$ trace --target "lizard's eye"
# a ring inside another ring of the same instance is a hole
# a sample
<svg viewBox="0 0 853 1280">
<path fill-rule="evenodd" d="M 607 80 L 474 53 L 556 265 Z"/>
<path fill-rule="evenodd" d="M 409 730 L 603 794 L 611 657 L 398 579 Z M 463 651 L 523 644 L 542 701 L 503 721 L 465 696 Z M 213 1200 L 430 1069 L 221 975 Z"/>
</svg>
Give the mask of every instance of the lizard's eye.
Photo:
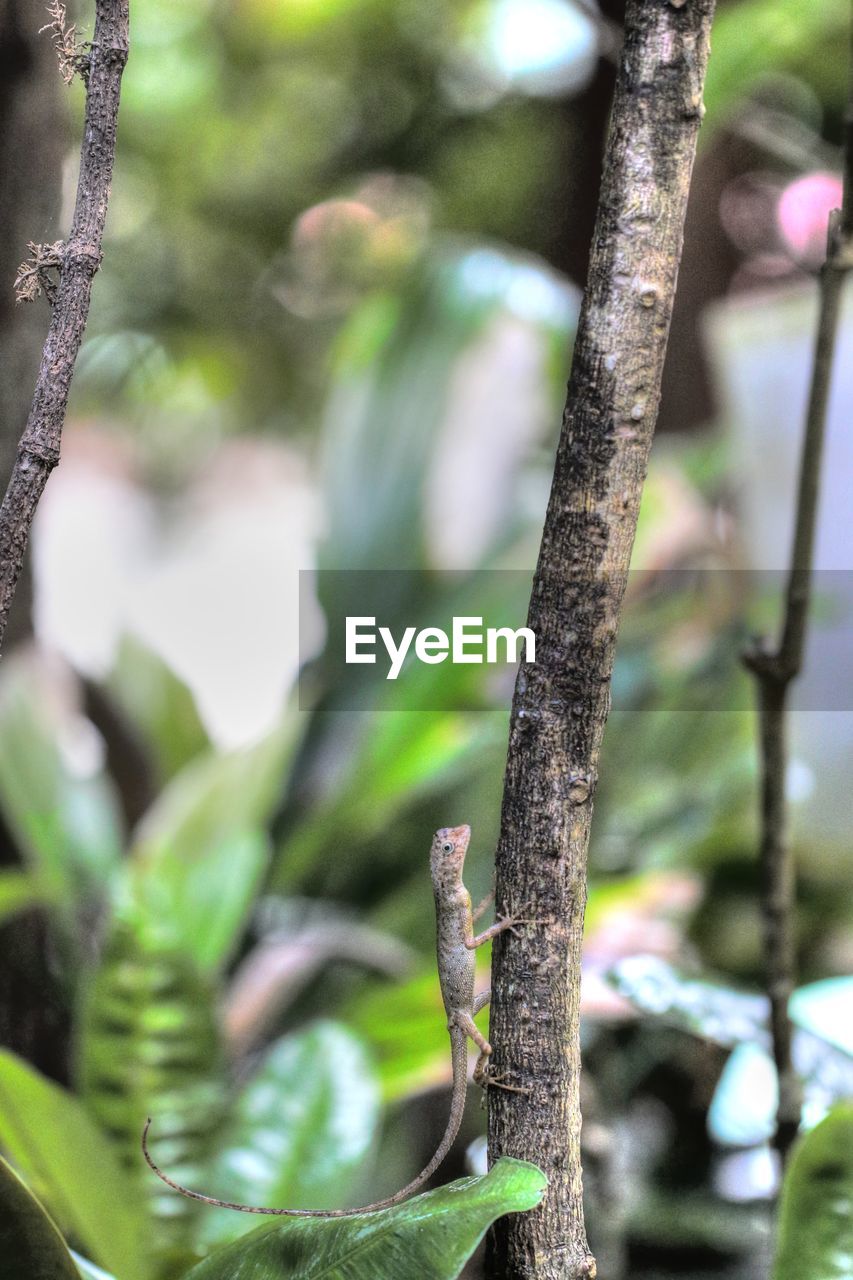
<svg viewBox="0 0 853 1280">
<path fill-rule="evenodd" d="M 443 851 L 448 854 L 453 852 L 454 846 L 452 842 L 445 842 L 442 846 Z"/>
</svg>

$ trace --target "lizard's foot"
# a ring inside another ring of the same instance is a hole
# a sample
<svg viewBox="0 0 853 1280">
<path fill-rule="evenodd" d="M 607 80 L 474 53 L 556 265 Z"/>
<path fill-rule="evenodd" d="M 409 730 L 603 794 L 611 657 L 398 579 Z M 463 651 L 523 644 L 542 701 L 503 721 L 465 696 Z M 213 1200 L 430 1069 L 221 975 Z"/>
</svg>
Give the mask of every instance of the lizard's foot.
<svg viewBox="0 0 853 1280">
<path fill-rule="evenodd" d="M 484 1090 L 484 1099 L 486 1090 L 493 1087 L 502 1089 L 506 1091 L 526 1094 L 530 1092 L 528 1088 L 507 1083 L 503 1073 L 497 1073 L 487 1065 L 475 1070 L 472 1081 Z"/>
<path fill-rule="evenodd" d="M 541 918 L 531 917 L 525 915 L 531 908 L 532 904 L 528 902 L 518 909 L 518 913 L 511 910 L 506 916 L 498 916 L 497 920 L 504 930 L 513 933 L 516 937 L 520 936 L 517 926 L 528 925 L 545 925 L 549 922 Z"/>
</svg>

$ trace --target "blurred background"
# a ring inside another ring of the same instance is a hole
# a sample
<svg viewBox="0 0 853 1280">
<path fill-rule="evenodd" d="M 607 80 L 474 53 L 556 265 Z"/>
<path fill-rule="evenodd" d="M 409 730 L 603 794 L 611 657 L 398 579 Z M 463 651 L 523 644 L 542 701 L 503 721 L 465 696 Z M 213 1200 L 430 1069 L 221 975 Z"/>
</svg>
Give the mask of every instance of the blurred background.
<svg viewBox="0 0 853 1280">
<path fill-rule="evenodd" d="M 429 712 L 414 679 L 397 681 L 382 709 L 359 713 L 316 673 L 296 698 L 300 661 L 323 656 L 325 570 L 394 569 L 401 621 L 448 607 L 448 580 L 473 614 L 498 580 L 516 593 L 520 624 L 542 523 L 597 198 L 601 153 L 621 36 L 620 3 L 607 0 L 135 0 L 104 259 L 74 384 L 61 464 L 44 494 L 0 669 L 0 1144 L 82 1251 L 120 1280 L 169 1280 L 207 1250 L 256 1223 L 175 1198 L 143 1168 L 137 1144 L 145 1115 L 155 1116 L 154 1154 L 181 1180 L 228 1198 L 312 1207 L 358 1203 L 392 1192 L 426 1162 L 445 1124 L 449 1062 L 435 971 L 427 847 L 437 825 L 469 821 L 475 832 L 467 879 L 476 900 L 491 882 L 512 677 L 433 667 Z M 788 538 L 828 210 L 839 205 L 848 15 L 847 0 L 728 0 L 719 7 L 659 428 L 644 501 L 596 806 L 584 986 L 584 1145 L 590 1240 L 607 1280 L 761 1276 L 766 1263 L 778 1175 L 768 1146 L 776 1086 L 764 1029 L 755 847 L 755 727 L 747 681 L 732 658 L 755 626 L 773 627 Z M 821 574 L 807 688 L 794 719 L 790 779 L 801 900 L 795 1054 L 806 1084 L 805 1125 L 853 1088 L 849 777 L 853 761 L 850 506 L 853 311 L 847 311 L 833 396 L 818 551 Z M 0 344 L 0 459 L 7 474 L 26 413 L 48 315 L 46 302 L 14 308 L 11 283 L 27 242 L 61 238 L 74 192 L 83 88 L 63 89 L 38 5 L 12 0 L 0 7 Z M 484 1118 L 472 1097 L 461 1141 L 439 1180 L 484 1167 Z M 482 568 L 526 571 L 485 579 Z M 71 15 L 91 34 L 91 11 Z"/>
</svg>

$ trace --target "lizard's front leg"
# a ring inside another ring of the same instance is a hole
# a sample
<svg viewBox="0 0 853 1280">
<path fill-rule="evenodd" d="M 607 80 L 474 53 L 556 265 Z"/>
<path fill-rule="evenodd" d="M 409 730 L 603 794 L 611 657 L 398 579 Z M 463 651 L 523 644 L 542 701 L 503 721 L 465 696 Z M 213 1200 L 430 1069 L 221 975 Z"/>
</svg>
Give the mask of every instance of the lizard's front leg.
<svg viewBox="0 0 853 1280">
<path fill-rule="evenodd" d="M 506 930 L 517 933 L 516 926 L 521 924 L 540 923 L 535 920 L 518 918 L 513 916 L 499 918 L 496 922 L 479 934 L 469 936 L 464 939 L 464 946 L 472 951 Z"/>
</svg>

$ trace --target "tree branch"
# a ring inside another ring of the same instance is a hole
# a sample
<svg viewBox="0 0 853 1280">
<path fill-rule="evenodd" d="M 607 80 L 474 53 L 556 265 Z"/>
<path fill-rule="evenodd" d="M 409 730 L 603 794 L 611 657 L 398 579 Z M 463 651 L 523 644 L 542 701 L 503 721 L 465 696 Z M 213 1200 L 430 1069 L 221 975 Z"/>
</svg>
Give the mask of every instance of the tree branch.
<svg viewBox="0 0 853 1280">
<path fill-rule="evenodd" d="M 772 1045 L 780 1085 L 774 1143 L 783 1163 L 800 1128 L 801 1090 L 791 1059 L 791 1030 L 788 1007 L 795 981 L 796 961 L 795 923 L 796 905 L 796 878 L 789 838 L 785 785 L 788 761 L 788 698 L 790 686 L 802 669 L 809 614 L 814 543 L 827 412 L 844 284 L 853 263 L 853 58 L 845 127 L 843 178 L 843 208 L 830 216 L 827 257 L 820 275 L 818 324 L 800 464 L 796 514 L 780 641 L 776 649 L 761 641 L 744 655 L 744 662 L 756 679 L 761 764 L 760 837 L 761 890 L 767 991 L 769 996 Z"/>
<path fill-rule="evenodd" d="M 537 662 L 519 670 L 512 709 L 496 879 L 498 911 L 519 910 L 540 921 L 517 938 L 504 933 L 494 945 L 491 1034 L 497 1072 L 528 1092 L 491 1091 L 489 1113 L 489 1157 L 508 1155 L 536 1161 L 549 1176 L 549 1189 L 540 1209 L 500 1220 L 490 1237 L 489 1275 L 542 1280 L 576 1280 L 596 1274 L 585 1236 L 581 1179 L 579 1088 L 579 999 L 587 852 L 600 745 L 609 708 L 609 688 L 618 624 L 657 409 L 698 130 L 714 0 L 629 0 L 588 279 L 580 316 L 566 408 L 527 622 L 537 635 Z"/>
<path fill-rule="evenodd" d="M 69 238 L 58 255 L 59 280 L 32 403 L 6 493 L 0 508 L 0 646 L 3 638 L 35 511 L 50 472 L 58 464 L 61 435 L 74 367 L 88 315 L 93 276 L 100 265 L 102 239 L 113 169 L 121 78 L 128 54 L 128 0 L 97 0 L 93 42 L 81 65 L 87 85 L 83 138 L 76 201 Z"/>
</svg>

